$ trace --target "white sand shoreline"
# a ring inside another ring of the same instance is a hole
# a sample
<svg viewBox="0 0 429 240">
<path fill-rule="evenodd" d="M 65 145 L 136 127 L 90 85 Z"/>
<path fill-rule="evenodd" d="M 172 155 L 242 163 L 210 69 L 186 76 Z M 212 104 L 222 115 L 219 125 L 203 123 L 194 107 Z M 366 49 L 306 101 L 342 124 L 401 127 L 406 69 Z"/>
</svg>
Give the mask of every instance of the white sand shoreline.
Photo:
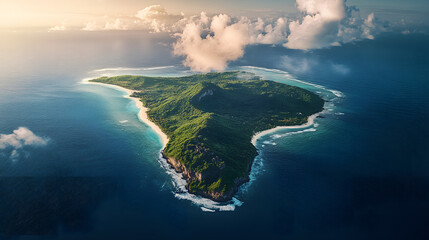
<svg viewBox="0 0 429 240">
<path fill-rule="evenodd" d="M 143 104 L 140 100 L 140 99 L 135 97 L 131 97 L 132 94 L 139 91 L 127 89 L 116 85 L 102 83 L 94 82 L 89 82 L 90 78 L 85 78 L 87 79 L 83 79 L 81 83 L 86 84 L 102 85 L 103 86 L 120 90 L 127 93 L 124 97 L 130 99 L 134 101 L 139 110 L 138 116 L 139 120 L 145 123 L 151 128 L 155 131 L 155 133 L 159 136 L 162 143 L 162 148 L 163 150 L 166 146 L 169 140 L 167 136 L 160 128 L 160 127 L 153 122 L 148 119 L 147 112 L 149 109 L 143 106 Z"/>
<path fill-rule="evenodd" d="M 142 103 L 139 98 L 130 97 L 133 93 L 138 91 L 127 89 L 116 85 L 94 82 L 89 82 L 89 80 L 95 78 L 87 78 L 82 80 L 81 84 L 89 84 L 100 85 L 111 88 L 121 90 L 127 94 L 123 96 L 126 98 L 132 99 L 140 110 L 138 114 L 139 120 L 145 123 L 154 130 L 159 137 L 162 142 L 163 146 L 161 152 L 165 147 L 169 140 L 166 134 L 154 123 L 149 120 L 147 114 L 148 108 L 144 107 Z M 226 205 L 217 205 L 220 204 L 209 199 L 206 199 L 190 193 L 186 191 L 191 197 L 178 198 L 181 199 L 187 199 L 197 204 L 203 206 L 200 208 L 204 211 L 208 211 L 212 212 L 216 210 L 221 211 L 234 211 L 235 207 L 241 205 L 242 203 L 238 205 L 235 203 L 229 203 Z M 320 112 L 312 115 L 308 117 L 307 123 L 301 125 L 287 126 L 278 126 L 274 128 L 259 132 L 254 134 L 251 139 L 251 143 L 256 147 L 256 141 L 261 137 L 265 135 L 271 134 L 281 129 L 296 129 L 305 128 L 313 125 L 315 119 L 326 110 Z M 172 167 L 168 171 L 172 174 L 180 179 L 183 179 L 181 173 L 177 173 Z M 162 165 L 166 167 L 165 163 L 166 165 L 171 166 L 161 155 L 161 159 L 163 159 Z M 182 190 L 186 190 L 185 186 L 186 182 L 182 185 Z M 255 170 L 252 165 L 251 171 Z M 236 201 L 241 202 L 234 198 L 232 198 Z M 204 199 L 209 202 L 202 201 Z M 175 182 L 178 183 L 176 178 Z"/>
<path fill-rule="evenodd" d="M 169 140 L 167 136 L 159 127 L 159 126 L 154 123 L 148 119 L 147 112 L 149 109 L 143 106 L 143 103 L 137 98 L 130 96 L 135 92 L 139 92 L 137 91 L 128 89 L 115 85 L 96 82 L 89 82 L 89 80 L 93 78 L 82 79 L 82 84 L 89 84 L 100 85 L 120 90 L 128 94 L 123 97 L 127 98 L 132 99 L 140 110 L 138 114 L 139 120 L 145 123 L 155 131 L 160 138 L 162 142 L 164 149 Z M 256 148 L 256 141 L 261 137 L 275 132 L 282 129 L 297 129 L 309 127 L 313 125 L 315 120 L 324 110 L 320 112 L 312 115 L 308 117 L 307 123 L 301 125 L 283 126 L 278 126 L 274 128 L 255 133 L 251 138 L 251 142 Z"/>
<path fill-rule="evenodd" d="M 256 141 L 261 137 L 266 135 L 271 134 L 281 129 L 299 129 L 309 127 L 313 125 L 314 124 L 314 120 L 325 110 L 322 111 L 309 116 L 307 122 L 301 125 L 283 126 L 278 126 L 274 128 L 270 129 L 255 133 L 252 137 L 251 142 L 256 148 Z"/>
</svg>

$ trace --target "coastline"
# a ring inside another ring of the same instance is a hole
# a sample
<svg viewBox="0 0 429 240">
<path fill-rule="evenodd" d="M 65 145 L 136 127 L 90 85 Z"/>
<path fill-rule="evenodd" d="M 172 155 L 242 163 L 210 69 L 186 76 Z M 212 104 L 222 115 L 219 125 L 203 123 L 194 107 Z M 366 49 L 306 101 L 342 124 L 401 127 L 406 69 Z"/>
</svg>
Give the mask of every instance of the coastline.
<svg viewBox="0 0 429 240">
<path fill-rule="evenodd" d="M 148 119 L 147 112 L 149 109 L 143 106 L 143 104 L 140 99 L 135 97 L 131 97 L 132 94 L 139 91 L 127 89 L 116 85 L 96 82 L 89 82 L 89 80 L 94 78 L 86 78 L 81 81 L 82 84 L 89 84 L 100 85 L 122 91 L 126 93 L 123 97 L 133 100 L 139 109 L 138 117 L 141 122 L 145 123 L 154 130 L 159 137 L 162 143 L 161 158 L 164 159 L 165 163 L 170 166 L 175 173 L 179 174 L 182 179 L 186 179 L 184 176 L 184 171 L 178 171 L 175 166 L 170 160 L 163 155 L 163 151 L 165 148 L 169 140 L 166 134 L 162 131 L 158 125 Z M 259 138 L 265 135 L 271 134 L 281 129 L 296 129 L 305 128 L 313 125 L 315 120 L 319 115 L 325 111 L 325 105 L 322 111 L 309 116 L 306 123 L 300 125 L 284 126 L 280 126 L 255 133 L 251 138 L 251 143 L 256 148 L 256 143 Z M 250 165 L 247 178 L 237 179 L 234 188 L 228 198 L 234 199 L 234 197 L 244 183 L 249 182 L 251 173 L 254 169 L 253 164 L 255 161 L 256 155 L 255 157 Z M 197 194 L 196 196 L 216 201 L 218 203 L 225 203 L 225 201 L 217 201 L 210 197 L 203 194 Z"/>
<path fill-rule="evenodd" d="M 147 113 L 149 109 L 143 106 L 143 104 L 140 100 L 140 99 L 135 97 L 131 97 L 132 94 L 139 91 L 127 89 L 116 85 L 102 83 L 94 82 L 89 82 L 90 78 L 86 78 L 81 81 L 82 84 L 88 84 L 101 85 L 107 87 L 117 89 L 127 93 L 124 97 L 132 100 L 135 102 L 136 106 L 139 110 L 138 117 L 140 121 L 146 124 L 155 131 L 155 133 L 159 136 L 162 143 L 162 150 L 165 148 L 169 140 L 167 136 L 160 128 L 160 127 L 153 122 L 149 120 Z"/>
<path fill-rule="evenodd" d="M 306 123 L 305 123 L 301 125 L 281 126 L 278 126 L 274 128 L 258 132 L 257 132 L 253 135 L 251 139 L 251 143 L 256 147 L 256 143 L 259 138 L 266 135 L 276 132 L 277 130 L 284 129 L 297 129 L 309 127 L 313 125 L 314 124 L 314 120 L 325 110 L 322 110 L 322 111 L 309 116 Z"/>
<path fill-rule="evenodd" d="M 143 104 L 139 98 L 131 97 L 132 94 L 139 91 L 127 89 L 116 85 L 96 82 L 89 82 L 90 78 L 86 78 L 81 81 L 82 84 L 88 84 L 101 85 L 112 88 L 120 90 L 128 94 L 123 97 L 133 100 L 138 108 L 140 109 L 138 116 L 139 120 L 145 123 L 155 131 L 155 132 L 160 138 L 163 145 L 161 152 L 165 148 L 169 140 L 166 134 L 162 131 L 158 125 L 148 119 L 147 112 L 149 109 L 143 106 Z M 251 139 L 251 143 L 256 147 L 256 143 L 259 138 L 266 135 L 274 133 L 278 130 L 285 129 L 297 129 L 309 127 L 313 125 L 315 120 L 319 115 L 325 111 L 325 105 L 322 111 L 309 116 L 306 123 L 301 125 L 281 126 L 277 126 L 277 127 L 258 132 L 253 135 Z"/>
</svg>

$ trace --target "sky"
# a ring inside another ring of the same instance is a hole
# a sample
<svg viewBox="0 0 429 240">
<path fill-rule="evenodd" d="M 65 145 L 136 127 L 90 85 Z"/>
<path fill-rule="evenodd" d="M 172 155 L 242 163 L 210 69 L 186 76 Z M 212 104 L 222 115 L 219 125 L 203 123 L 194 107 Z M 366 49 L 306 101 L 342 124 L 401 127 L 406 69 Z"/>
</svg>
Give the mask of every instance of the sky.
<svg viewBox="0 0 429 240">
<path fill-rule="evenodd" d="M 213 1 L 189 0 L 176 1 L 170 0 L 147 1 L 135 0 L 55 0 L 0 0 L 0 29 L 11 31 L 26 31 L 33 29 L 49 32 L 78 31 L 96 32 L 101 31 L 143 31 L 147 34 L 165 33 L 174 43 L 169 46 L 173 54 L 183 58 L 183 65 L 194 71 L 204 72 L 225 70 L 229 63 L 242 57 L 248 46 L 260 44 L 280 46 L 290 49 L 307 51 L 338 46 L 352 42 L 375 39 L 380 33 L 396 31 L 403 34 L 428 32 L 429 1 L 425 0 L 380 0 L 376 1 L 364 0 L 251 0 L 243 1 L 223 0 Z"/>
<path fill-rule="evenodd" d="M 234 0 L 219 0 L 215 1 L 207 0 L 152 0 L 148 1 L 136 0 L 28 0 L 0 0 L 0 28 L 15 28 L 19 27 L 23 28 L 56 25 L 64 22 L 70 25 L 81 25 L 87 21 L 93 21 L 103 16 L 116 17 L 132 16 L 138 11 L 152 5 L 161 5 L 173 13 L 197 14 L 202 11 L 210 13 L 226 13 L 232 15 L 261 16 L 260 15 L 297 13 L 295 0 L 248 0 L 244 1 Z M 398 0 L 348 0 L 347 4 L 356 6 L 365 12 L 370 11 L 391 11 L 395 10 L 421 12 L 429 12 L 429 2 L 426 0 L 412 0 L 408 1 Z"/>
</svg>

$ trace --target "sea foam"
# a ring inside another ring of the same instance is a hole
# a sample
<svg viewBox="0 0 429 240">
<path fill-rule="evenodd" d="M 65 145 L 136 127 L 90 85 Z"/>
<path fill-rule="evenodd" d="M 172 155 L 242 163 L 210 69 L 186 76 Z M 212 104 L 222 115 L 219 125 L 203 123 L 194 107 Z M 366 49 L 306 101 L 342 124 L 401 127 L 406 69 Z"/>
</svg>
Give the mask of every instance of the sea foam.
<svg viewBox="0 0 429 240">
<path fill-rule="evenodd" d="M 265 171 L 263 153 L 261 149 L 255 144 L 256 147 L 259 154 L 255 158 L 252 164 L 251 170 L 249 174 L 249 181 L 241 186 L 235 197 L 230 201 L 223 203 L 216 202 L 212 200 L 189 193 L 186 188 L 186 181 L 181 174 L 176 172 L 167 162 L 160 152 L 158 160 L 159 164 L 171 178 L 171 185 L 173 188 L 173 194 L 177 199 L 188 200 L 205 212 L 228 211 L 233 211 L 238 207 L 243 205 L 243 201 L 239 200 L 250 188 L 253 182 Z M 254 70 L 256 75 L 258 75 L 258 71 L 265 71 L 280 74 L 281 78 L 286 80 L 298 82 L 318 89 L 316 92 L 323 97 L 327 97 L 330 102 L 326 107 L 324 112 L 334 107 L 332 102 L 336 96 L 336 98 L 341 98 L 345 96 L 342 92 L 335 90 L 328 89 L 320 85 L 306 82 L 296 79 L 290 73 L 277 69 L 272 69 L 250 66 L 244 66 L 238 68 L 245 68 Z M 139 68 L 129 68 L 123 67 L 98 69 L 91 72 L 98 74 L 98 75 L 84 80 L 83 82 L 96 77 L 105 76 L 115 76 L 125 74 L 135 74 L 135 71 L 139 71 L 138 75 L 144 75 L 147 70 L 149 75 L 154 70 L 160 70 L 170 68 L 174 68 L 178 66 L 160 66 L 162 67 Z M 278 144 L 274 140 L 284 137 L 303 133 L 316 131 L 317 123 L 313 122 L 311 128 L 308 128 L 309 126 L 302 127 L 301 130 L 279 134 L 274 132 L 269 133 L 271 140 L 266 140 L 259 146 L 272 145 Z M 191 74 L 195 74 L 195 72 L 183 70 L 178 68 L 177 71 L 178 75 Z M 333 95 L 332 97 L 326 95 L 327 92 Z M 119 123 L 126 123 L 127 120 L 123 120 Z M 165 184 L 161 187 L 165 189 Z M 158 75 L 162 76 L 162 72 Z M 172 70 L 169 71 L 171 75 Z M 299 127 L 294 129 L 300 129 Z"/>
<path fill-rule="evenodd" d="M 287 78 L 287 80 L 298 82 L 303 84 L 307 85 L 320 89 L 327 91 L 331 93 L 336 97 L 340 98 L 344 98 L 345 96 L 345 94 L 340 91 L 331 89 L 329 89 L 321 85 L 304 81 L 296 79 L 288 72 L 282 70 L 276 69 L 270 69 L 261 67 L 249 66 L 243 66 L 239 68 L 244 68 L 257 70 L 261 70 L 263 71 L 277 73 L 282 75 Z M 319 91 L 316 91 L 316 93 L 320 94 L 323 92 Z"/>
<path fill-rule="evenodd" d="M 222 211 L 234 211 L 237 206 L 240 206 L 244 203 L 236 198 L 234 198 L 230 201 L 223 203 L 216 202 L 212 200 L 205 198 L 189 193 L 186 187 L 186 180 L 182 177 L 181 173 L 177 173 L 168 163 L 165 158 L 162 157 L 161 153 L 159 157 L 159 162 L 162 168 L 166 170 L 166 173 L 172 177 L 173 194 L 177 198 L 183 200 L 188 200 L 197 206 L 201 207 L 201 210 L 209 212 Z"/>
</svg>

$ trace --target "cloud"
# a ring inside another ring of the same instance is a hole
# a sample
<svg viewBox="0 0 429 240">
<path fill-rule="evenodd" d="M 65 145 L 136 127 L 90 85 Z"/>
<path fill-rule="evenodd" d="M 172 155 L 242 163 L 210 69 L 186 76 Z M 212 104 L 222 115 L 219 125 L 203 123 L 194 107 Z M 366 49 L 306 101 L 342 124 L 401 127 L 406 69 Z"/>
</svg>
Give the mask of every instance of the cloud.
<svg viewBox="0 0 429 240">
<path fill-rule="evenodd" d="M 203 12 L 198 21 L 191 22 L 186 24 L 182 33 L 177 34 L 178 39 L 174 46 L 174 54 L 186 57 L 183 64 L 195 71 L 206 72 L 213 70 L 219 71 L 225 69 L 228 61 L 236 60 L 244 55 L 244 47 L 249 44 L 249 27 L 248 20 L 244 18 L 232 24 L 230 16 L 223 14 L 217 15 L 210 19 Z"/>
<path fill-rule="evenodd" d="M 98 31 L 103 30 L 103 27 L 98 24 L 96 23 L 98 22 L 89 22 L 85 25 L 86 26 L 81 29 L 84 31 Z"/>
<path fill-rule="evenodd" d="M 273 22 L 266 23 L 263 19 L 258 18 L 255 22 L 245 17 L 235 19 L 225 14 L 216 15 L 212 17 L 208 17 L 204 11 L 198 16 L 193 16 L 188 18 L 184 18 L 175 24 L 173 28 L 180 31 L 175 34 L 177 40 L 174 46 L 174 55 L 185 56 L 184 65 L 189 67 L 194 71 L 206 72 L 214 70 L 219 71 L 224 70 L 227 66 L 228 62 L 236 60 L 243 56 L 245 47 L 251 44 L 276 44 L 283 43 L 285 40 L 287 25 L 287 20 L 284 18 L 279 18 Z"/>
<path fill-rule="evenodd" d="M 369 15 L 367 19 L 362 19 L 359 15 L 359 10 L 355 7 L 348 7 L 345 0 L 297 0 L 297 5 L 299 10 L 306 14 L 303 19 L 294 21 L 289 24 L 289 28 L 290 32 L 287 38 L 287 42 L 283 45 L 288 48 L 305 50 L 323 48 L 331 46 L 337 46 L 345 43 L 362 39 L 373 39 L 372 33 L 375 28 L 375 17 L 373 13 Z"/>
<path fill-rule="evenodd" d="M 47 145 L 50 139 L 46 138 L 40 137 L 36 135 L 31 131 L 27 128 L 23 127 L 19 127 L 19 128 L 15 130 L 10 134 L 0 134 L 0 150 L 7 150 L 10 152 L 9 159 L 17 159 L 20 155 L 20 153 L 24 147 L 30 146 L 31 147 L 39 147 Z"/>
<path fill-rule="evenodd" d="M 330 64 L 333 71 L 337 73 L 342 75 L 346 75 L 350 73 L 351 70 L 346 66 L 342 64 L 330 63 L 332 64 Z"/>
<path fill-rule="evenodd" d="M 283 56 L 280 62 L 278 67 L 286 70 L 292 73 L 296 73 L 300 74 L 314 72 L 326 71 L 330 71 L 330 73 L 341 75 L 347 75 L 351 72 L 350 68 L 343 64 L 340 64 L 329 61 L 323 61 L 316 57 L 299 57 Z"/>
<path fill-rule="evenodd" d="M 111 22 L 106 22 L 105 26 L 104 26 L 103 30 L 130 30 L 132 28 L 130 23 L 124 20 L 118 18 Z"/>
<path fill-rule="evenodd" d="M 149 30 L 152 32 L 172 32 L 173 26 L 183 18 L 184 14 L 177 15 L 168 13 L 165 8 L 159 5 L 153 5 L 145 8 L 139 11 L 133 16 L 128 16 L 117 18 L 113 18 L 105 16 L 101 19 L 94 21 L 87 22 L 85 26 L 80 30 L 89 31 L 97 31 L 120 30 Z"/>
<path fill-rule="evenodd" d="M 217 15 L 211 18 L 204 13 L 198 17 L 182 18 L 171 28 L 179 32 L 175 35 L 178 39 L 174 45 L 174 54 L 185 57 L 183 64 L 191 68 L 191 70 L 203 72 L 224 70 L 227 66 L 228 62 L 236 60 L 243 56 L 245 47 L 254 44 L 267 44 L 282 45 L 287 48 L 304 50 L 325 48 L 363 39 L 374 39 L 374 33 L 380 30 L 375 16 L 372 12 L 365 20 L 359 16 L 359 9 L 353 6 L 347 6 L 345 0 L 297 0 L 297 8 L 304 13 L 303 17 L 290 21 L 286 18 L 266 19 L 259 18 L 253 21 L 245 17 L 235 19 L 223 14 Z M 294 68 L 298 71 L 305 71 L 313 63 L 304 61 L 301 66 Z M 336 66 L 330 66 L 335 72 L 346 74 L 347 71 Z M 295 64 L 284 59 L 284 65 Z M 167 13 L 162 12 L 162 16 Z"/>
<path fill-rule="evenodd" d="M 291 72 L 296 73 L 305 73 L 311 70 L 317 65 L 319 64 L 316 60 L 307 58 L 295 58 L 288 56 L 283 56 L 281 59 L 280 66 L 285 69 Z"/>
<path fill-rule="evenodd" d="M 257 22 L 252 25 L 251 29 L 253 32 L 253 36 L 251 36 L 252 42 L 254 44 L 279 44 L 284 43 L 286 39 L 288 26 L 286 18 L 279 18 L 272 23 L 268 22 L 267 25 L 264 20 L 260 18 L 258 18 Z"/>
<path fill-rule="evenodd" d="M 134 30 L 139 28 L 139 27 L 133 19 L 117 18 L 111 20 L 103 21 L 102 23 L 94 21 L 89 22 L 81 29 L 84 31 L 97 31 L 118 30 Z"/>
<path fill-rule="evenodd" d="M 155 32 L 170 32 L 173 25 L 181 19 L 182 19 L 184 14 L 179 15 L 173 14 L 168 13 L 165 8 L 160 5 L 153 5 L 140 10 L 135 16 L 152 31 Z"/>
<path fill-rule="evenodd" d="M 381 29 L 377 19 L 373 13 L 364 18 L 360 18 L 359 11 L 355 6 L 346 6 L 346 0 L 296 0 L 298 10 L 304 14 L 291 20 L 283 17 L 277 18 L 264 18 L 250 19 L 246 17 L 235 18 L 224 14 L 209 16 L 204 12 L 196 16 L 186 16 L 182 13 L 178 14 L 169 13 L 162 5 L 151 5 L 139 11 L 133 16 L 111 19 L 105 16 L 103 20 L 96 22 L 88 22 L 81 30 L 90 31 L 115 30 L 149 30 L 153 33 L 166 32 L 176 39 L 173 49 L 173 54 L 184 57 L 183 64 L 191 68 L 191 70 L 203 72 L 224 70 L 229 62 L 237 60 L 244 55 L 245 48 L 249 45 L 262 44 L 281 45 L 287 48 L 305 50 L 325 48 L 363 39 L 373 39 L 375 33 Z M 52 29 L 62 29 L 61 25 Z M 305 64 L 299 68 L 305 68 Z"/>
<path fill-rule="evenodd" d="M 63 31 L 67 30 L 67 28 L 63 22 L 61 25 L 57 25 L 53 27 L 52 27 L 48 30 L 49 32 L 56 31 Z"/>
</svg>

